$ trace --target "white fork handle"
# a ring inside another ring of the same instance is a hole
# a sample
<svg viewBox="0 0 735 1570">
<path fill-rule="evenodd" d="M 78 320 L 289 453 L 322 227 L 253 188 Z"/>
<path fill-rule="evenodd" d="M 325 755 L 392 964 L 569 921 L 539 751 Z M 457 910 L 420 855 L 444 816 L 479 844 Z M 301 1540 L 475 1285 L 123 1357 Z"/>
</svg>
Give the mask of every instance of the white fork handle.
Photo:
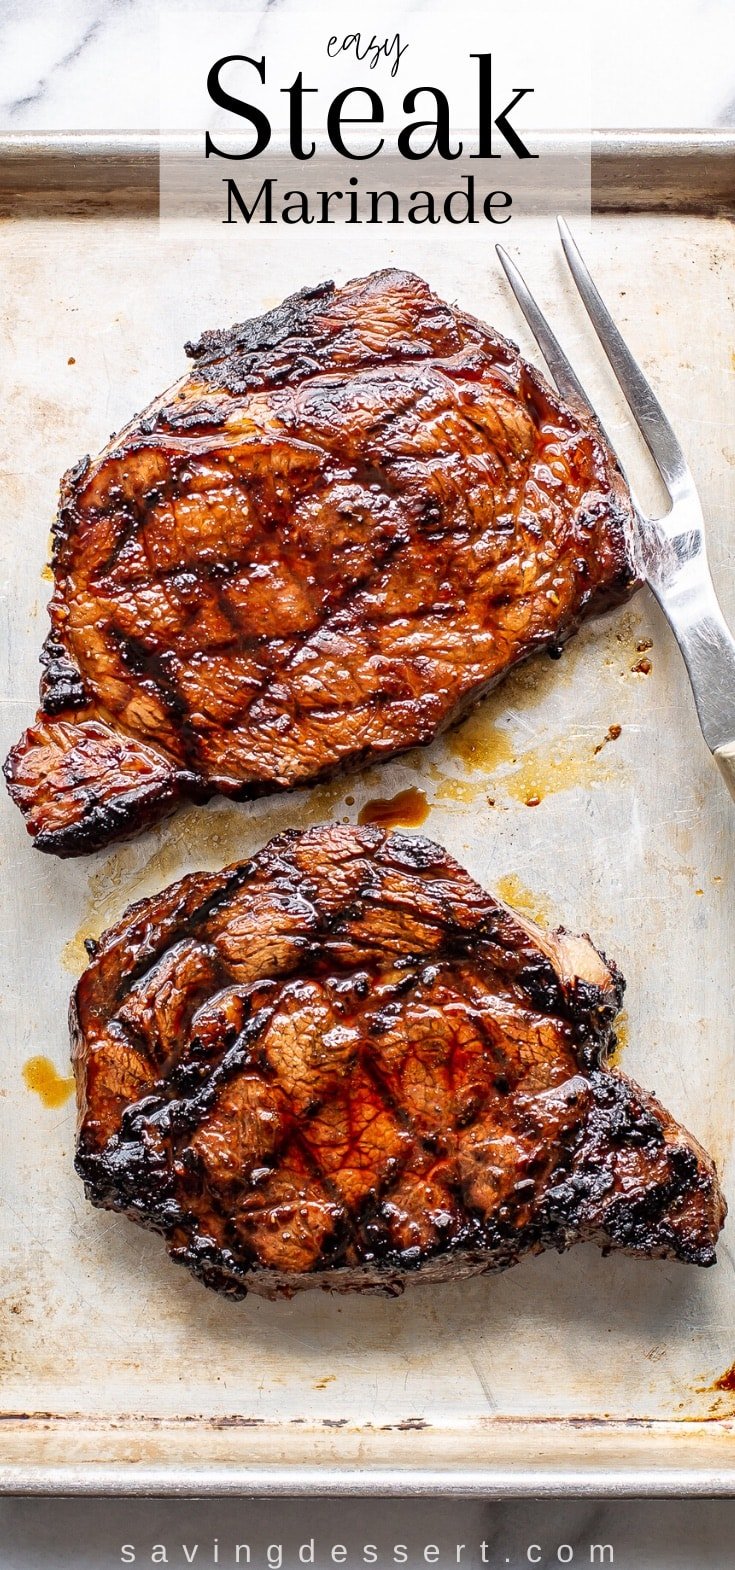
<svg viewBox="0 0 735 1570">
<path fill-rule="evenodd" d="M 718 765 L 731 796 L 735 799 L 735 740 L 714 750 L 713 755 Z"/>
</svg>

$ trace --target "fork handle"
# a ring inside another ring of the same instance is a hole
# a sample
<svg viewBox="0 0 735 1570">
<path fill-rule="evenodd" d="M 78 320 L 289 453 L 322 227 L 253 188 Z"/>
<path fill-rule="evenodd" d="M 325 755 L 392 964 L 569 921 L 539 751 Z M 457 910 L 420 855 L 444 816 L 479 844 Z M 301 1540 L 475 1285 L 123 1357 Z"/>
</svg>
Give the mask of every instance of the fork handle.
<svg viewBox="0 0 735 1570">
<path fill-rule="evenodd" d="M 719 767 L 729 792 L 735 800 L 735 740 L 714 750 L 713 755 Z"/>
<path fill-rule="evenodd" d="M 735 800 L 735 639 L 725 619 L 716 594 L 700 535 L 699 561 L 690 563 L 690 571 L 678 572 L 679 581 L 673 594 L 666 582 L 651 585 L 674 632 L 687 668 L 700 724 L 705 740 L 717 763 L 731 797 Z M 686 546 L 688 537 L 684 534 L 680 537 Z"/>
</svg>

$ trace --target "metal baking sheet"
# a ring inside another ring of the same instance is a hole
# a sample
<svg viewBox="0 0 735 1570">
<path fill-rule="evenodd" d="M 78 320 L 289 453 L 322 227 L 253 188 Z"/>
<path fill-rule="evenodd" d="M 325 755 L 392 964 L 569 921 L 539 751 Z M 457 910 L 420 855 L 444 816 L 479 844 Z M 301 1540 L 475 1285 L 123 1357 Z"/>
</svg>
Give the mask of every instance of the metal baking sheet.
<svg viewBox="0 0 735 1570">
<path fill-rule="evenodd" d="M 364 802 L 416 785 L 431 806 L 424 828 L 508 901 L 590 934 L 619 961 L 629 981 L 621 1062 L 713 1151 L 733 1202 L 733 808 L 698 732 L 691 696 L 673 640 L 646 591 L 622 610 L 585 628 L 558 664 L 542 658 L 513 676 L 454 736 L 377 771 L 287 798 L 186 810 L 130 845 L 67 864 L 32 852 L 16 810 L 0 799 L 5 906 L 2 949 L 4 1030 L 0 1106 L 3 1148 L 0 1481 L 5 1491 L 222 1493 L 707 1494 L 735 1492 L 735 1395 L 722 1386 L 735 1357 L 735 1275 L 730 1221 L 713 1271 L 601 1255 L 591 1246 L 527 1261 L 505 1275 L 407 1291 L 399 1300 L 306 1294 L 286 1303 L 220 1301 L 170 1264 L 158 1239 L 87 1205 L 73 1170 L 73 1101 L 49 1108 L 23 1078 L 29 1058 L 44 1056 L 67 1077 L 66 1003 L 87 934 L 97 933 L 131 901 L 186 871 L 243 857 L 284 826 L 356 817 Z M 3 371 L 1 466 L 2 601 L 0 743 L 5 750 L 33 714 L 49 584 L 44 568 L 60 473 L 181 372 L 183 340 L 261 310 L 305 282 L 396 262 L 422 272 L 434 287 L 531 348 L 485 233 L 441 244 L 421 234 L 309 229 L 297 243 L 252 230 L 216 246 L 206 232 L 168 237 L 155 216 L 156 145 L 146 139 L 18 138 L 0 147 L 0 335 Z M 704 501 L 712 564 L 726 612 L 735 622 L 733 398 L 735 239 L 731 218 L 735 149 L 732 138 L 637 138 L 598 138 L 594 168 L 597 211 L 584 249 L 628 339 L 655 383 L 687 450 Z M 538 219 L 507 233 L 649 500 L 656 493 L 580 307 L 566 280 L 551 227 Z"/>
</svg>

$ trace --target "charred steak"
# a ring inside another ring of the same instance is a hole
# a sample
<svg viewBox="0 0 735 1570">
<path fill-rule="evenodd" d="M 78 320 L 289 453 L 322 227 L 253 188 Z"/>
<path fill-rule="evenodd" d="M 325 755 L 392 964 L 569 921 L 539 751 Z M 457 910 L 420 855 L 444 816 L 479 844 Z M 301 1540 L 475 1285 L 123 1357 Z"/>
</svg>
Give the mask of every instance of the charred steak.
<svg viewBox="0 0 735 1570">
<path fill-rule="evenodd" d="M 440 848 L 425 838 L 329 825 L 276 838 L 250 861 L 215 874 L 195 874 L 134 907 L 101 940 L 74 993 L 71 1017 L 80 1112 L 77 1167 L 93 1203 L 122 1211 L 164 1235 L 169 1252 L 209 1286 L 238 1297 L 250 1290 L 272 1297 L 307 1287 L 398 1290 L 412 1277 L 434 1281 L 507 1267 L 526 1254 L 590 1239 L 604 1247 L 710 1265 L 726 1210 L 712 1161 L 650 1095 L 604 1064 L 625 983 L 586 937 L 544 932 L 493 899 Z"/>
<path fill-rule="evenodd" d="M 247 796 L 307 784 L 428 742 L 518 661 L 544 646 L 556 649 L 586 615 L 623 599 L 637 583 L 630 553 L 631 502 L 601 433 L 564 404 L 509 343 L 478 321 L 437 299 L 418 277 L 388 270 L 336 289 L 330 284 L 302 291 L 268 314 L 189 345 L 192 373 L 133 422 L 94 460 L 85 459 L 63 479 L 53 558 L 54 581 L 39 714 L 6 761 L 6 779 L 38 848 L 65 856 L 90 851 L 152 822 L 185 797 Z"/>
</svg>

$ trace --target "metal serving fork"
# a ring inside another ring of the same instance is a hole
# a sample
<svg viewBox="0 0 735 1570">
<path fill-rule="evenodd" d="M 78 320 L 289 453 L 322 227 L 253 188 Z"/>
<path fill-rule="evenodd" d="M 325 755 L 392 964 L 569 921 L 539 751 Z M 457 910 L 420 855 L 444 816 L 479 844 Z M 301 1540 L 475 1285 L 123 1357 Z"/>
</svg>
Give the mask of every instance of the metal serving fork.
<svg viewBox="0 0 735 1570">
<path fill-rule="evenodd" d="M 731 795 L 735 798 L 735 642 L 718 603 L 707 560 L 702 511 L 694 481 L 677 438 L 650 385 L 626 345 L 592 279 L 565 221 L 560 218 L 558 224 L 564 253 L 577 288 L 631 412 L 659 472 L 672 504 L 662 518 L 646 517 L 631 492 L 637 526 L 638 564 L 674 632 L 686 664 L 703 735 L 720 769 Z M 559 390 L 572 407 L 579 406 L 601 427 L 600 421 L 574 371 L 517 267 L 501 245 L 495 247 L 513 292 Z"/>
</svg>

